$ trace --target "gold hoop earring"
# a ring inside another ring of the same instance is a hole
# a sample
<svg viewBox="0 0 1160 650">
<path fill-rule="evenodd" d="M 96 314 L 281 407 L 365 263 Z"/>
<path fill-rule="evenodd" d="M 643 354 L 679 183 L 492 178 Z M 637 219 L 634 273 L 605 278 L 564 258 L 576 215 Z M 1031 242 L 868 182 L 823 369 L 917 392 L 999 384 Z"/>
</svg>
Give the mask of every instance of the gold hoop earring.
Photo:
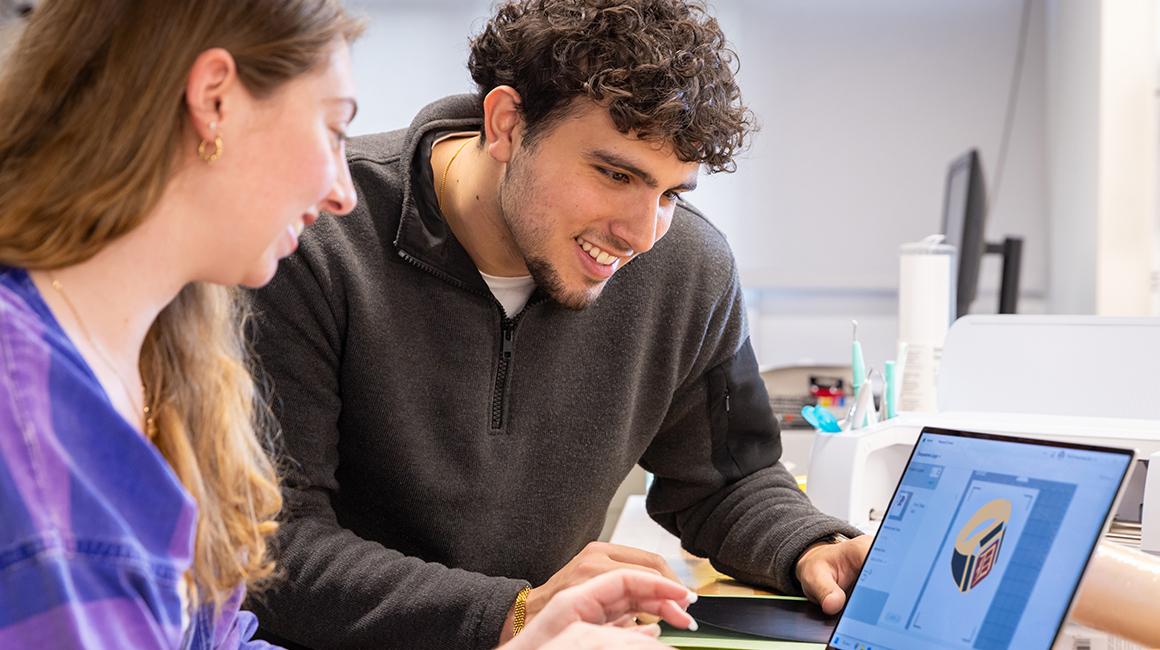
<svg viewBox="0 0 1160 650">
<path fill-rule="evenodd" d="M 223 140 L 220 135 L 216 135 L 213 140 L 214 150 L 208 153 L 208 141 L 202 140 L 199 144 L 197 151 L 200 158 L 207 163 L 212 164 L 221 158 L 223 151 Z"/>
</svg>

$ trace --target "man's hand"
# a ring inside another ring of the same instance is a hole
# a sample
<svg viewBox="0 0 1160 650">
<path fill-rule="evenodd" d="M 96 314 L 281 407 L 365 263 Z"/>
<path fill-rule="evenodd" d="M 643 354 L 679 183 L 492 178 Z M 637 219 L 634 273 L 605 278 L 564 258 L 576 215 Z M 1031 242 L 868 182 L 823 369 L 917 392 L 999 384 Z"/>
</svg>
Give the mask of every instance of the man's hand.
<svg viewBox="0 0 1160 650">
<path fill-rule="evenodd" d="M 631 615 L 635 613 L 648 613 L 659 617 L 679 629 L 696 629 L 696 623 L 684 609 L 697 598 L 690 590 L 653 572 L 621 569 L 600 576 L 559 592 L 540 613 L 538 618 L 527 625 L 522 633 L 501 650 L 522 650 L 534 648 L 580 649 L 599 648 L 665 648 L 654 639 L 660 633 L 657 625 L 636 626 Z"/>
<path fill-rule="evenodd" d="M 679 583 L 679 579 L 661 556 L 635 548 L 599 542 L 593 542 L 588 545 L 544 584 L 531 590 L 526 602 L 525 621 L 528 626 L 558 592 L 573 586 L 579 585 L 593 578 L 618 569 L 632 569 L 646 571 Z M 512 623 L 515 611 L 510 611 L 499 640 L 503 642 L 512 638 Z"/>
<path fill-rule="evenodd" d="M 846 604 L 846 590 L 851 588 L 861 569 L 872 542 L 872 535 L 863 535 L 856 538 L 835 543 L 823 542 L 812 545 L 803 552 L 796 565 L 796 577 L 802 585 L 805 595 L 811 600 L 819 604 L 826 614 L 837 614 Z"/>
</svg>

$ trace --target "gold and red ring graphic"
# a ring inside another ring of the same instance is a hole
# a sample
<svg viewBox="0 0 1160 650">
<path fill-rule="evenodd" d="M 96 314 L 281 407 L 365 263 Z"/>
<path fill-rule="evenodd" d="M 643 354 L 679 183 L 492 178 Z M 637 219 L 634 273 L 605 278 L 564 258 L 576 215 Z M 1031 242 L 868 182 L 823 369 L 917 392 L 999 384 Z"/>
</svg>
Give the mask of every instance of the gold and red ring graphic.
<svg viewBox="0 0 1160 650">
<path fill-rule="evenodd" d="M 951 573 L 960 592 L 968 592 L 984 580 L 991 572 L 998 560 L 999 554 L 1012 511 L 1012 504 L 1008 499 L 997 498 L 981 506 L 959 531 L 951 560 Z"/>
</svg>

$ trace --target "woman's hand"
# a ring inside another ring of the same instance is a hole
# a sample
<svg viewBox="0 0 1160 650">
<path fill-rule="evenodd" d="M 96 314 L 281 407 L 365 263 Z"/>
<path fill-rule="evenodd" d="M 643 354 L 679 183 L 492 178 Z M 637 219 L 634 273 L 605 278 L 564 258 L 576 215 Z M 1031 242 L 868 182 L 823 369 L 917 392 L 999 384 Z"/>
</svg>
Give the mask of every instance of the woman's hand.
<svg viewBox="0 0 1160 650">
<path fill-rule="evenodd" d="M 654 638 L 660 634 L 657 625 L 637 626 L 632 619 L 635 614 L 653 614 L 677 628 L 696 630 L 696 623 L 684 609 L 696 599 L 696 595 L 680 584 L 653 573 L 621 568 L 557 593 L 534 620 L 514 640 L 503 646 L 502 650 L 521 650 L 545 647 L 556 649 L 622 648 L 665 648 Z"/>
</svg>

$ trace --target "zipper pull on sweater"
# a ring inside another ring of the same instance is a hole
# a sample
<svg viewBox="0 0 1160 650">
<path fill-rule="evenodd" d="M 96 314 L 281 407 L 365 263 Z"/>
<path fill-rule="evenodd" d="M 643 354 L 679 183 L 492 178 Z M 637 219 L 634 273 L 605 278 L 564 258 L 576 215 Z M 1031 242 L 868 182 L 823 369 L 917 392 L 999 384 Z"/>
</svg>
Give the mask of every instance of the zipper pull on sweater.
<svg viewBox="0 0 1160 650">
<path fill-rule="evenodd" d="M 512 321 L 504 319 L 505 320 L 502 326 L 502 353 L 506 356 L 512 355 L 514 327 Z"/>
</svg>

